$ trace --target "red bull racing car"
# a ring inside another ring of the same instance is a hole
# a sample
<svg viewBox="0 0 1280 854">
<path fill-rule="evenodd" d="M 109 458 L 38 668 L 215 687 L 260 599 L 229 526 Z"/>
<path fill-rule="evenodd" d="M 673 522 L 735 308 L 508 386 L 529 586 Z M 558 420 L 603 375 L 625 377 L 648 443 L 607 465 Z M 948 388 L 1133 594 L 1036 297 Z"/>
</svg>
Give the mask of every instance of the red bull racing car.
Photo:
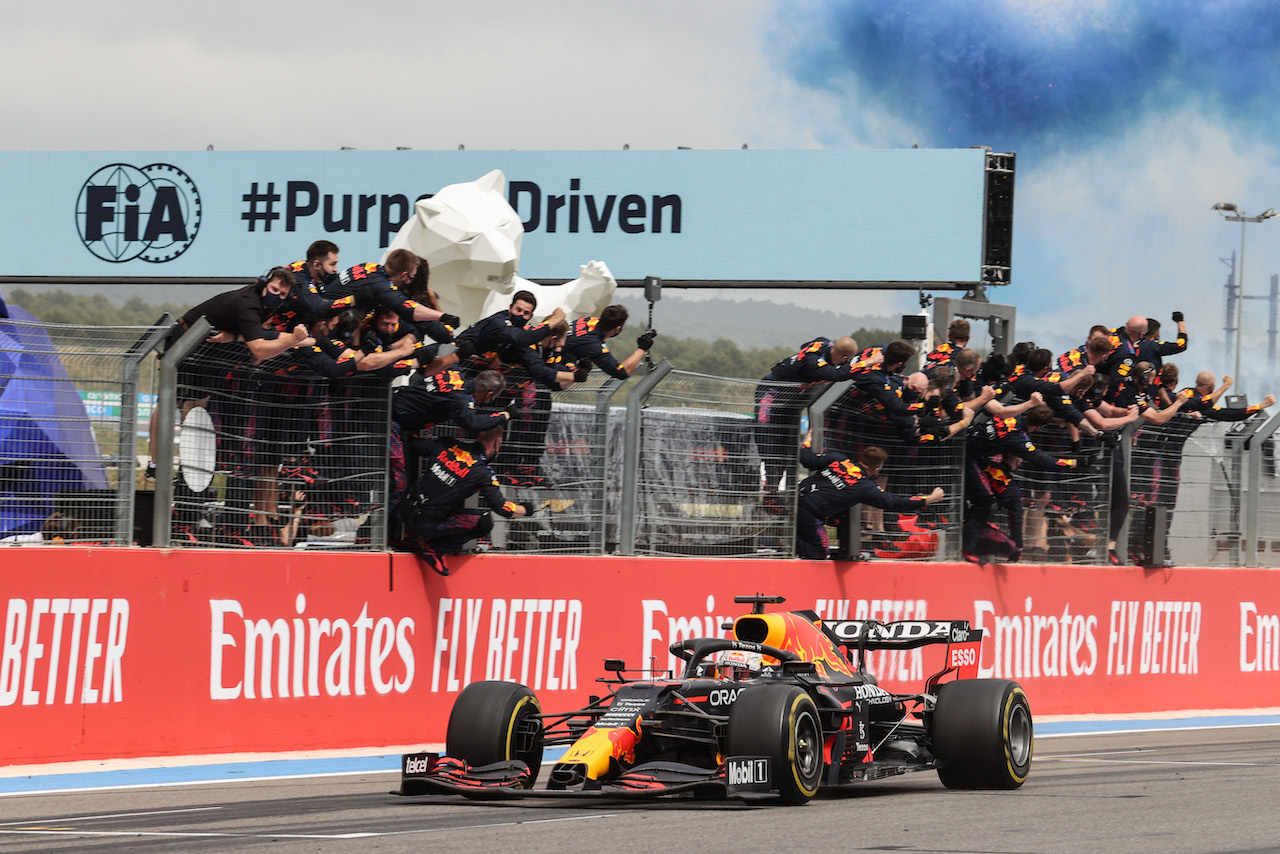
<svg viewBox="0 0 1280 854">
<path fill-rule="evenodd" d="M 935 769 L 945 787 L 965 789 L 1016 789 L 1027 779 L 1033 752 L 1033 723 L 1027 696 L 1015 681 L 976 678 L 982 633 L 963 621 L 822 620 L 812 611 L 764 613 L 764 605 L 783 603 L 782 597 L 735 597 L 753 609 L 732 623 L 732 637 L 693 639 L 671 645 L 671 652 L 685 660 L 683 674 L 631 678 L 622 660 L 605 660 L 607 694 L 572 712 L 545 713 L 530 688 L 510 682 L 488 681 L 469 684 L 458 697 L 448 723 L 445 755 L 418 753 L 403 756 L 400 795 L 450 793 L 476 799 L 552 796 L 647 798 L 678 795 L 745 798 L 768 796 L 792 804 L 805 803 L 821 789 L 915 771 Z M 902 650 L 945 644 L 944 668 L 927 679 L 920 694 L 893 694 L 880 687 L 865 666 L 867 651 Z M 567 748 L 540 783 L 544 749 Z"/>
</svg>

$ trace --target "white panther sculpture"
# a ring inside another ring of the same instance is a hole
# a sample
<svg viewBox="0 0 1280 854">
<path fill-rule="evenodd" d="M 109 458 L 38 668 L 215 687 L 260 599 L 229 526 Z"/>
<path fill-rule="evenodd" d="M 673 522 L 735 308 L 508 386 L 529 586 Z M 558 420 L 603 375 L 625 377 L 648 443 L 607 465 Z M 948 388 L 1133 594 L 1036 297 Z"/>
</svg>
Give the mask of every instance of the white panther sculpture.
<svg viewBox="0 0 1280 854">
<path fill-rule="evenodd" d="M 417 201 L 413 217 L 402 226 L 386 252 L 407 247 L 430 265 L 430 284 L 444 311 L 460 316 L 464 326 L 507 307 L 515 290 L 529 290 L 539 298 L 535 318 L 544 317 L 560 306 L 570 319 L 599 313 L 612 299 L 617 284 L 604 262 L 592 261 L 580 267 L 581 277 L 561 285 L 540 285 L 516 276 L 524 231 L 522 221 L 505 197 L 506 180 L 501 170 L 493 170 L 476 181 L 445 186 L 431 198 Z"/>
<path fill-rule="evenodd" d="M 598 315 L 612 300 L 617 284 L 606 264 L 599 261 L 591 261 L 579 267 L 580 277 L 559 285 L 544 285 L 524 279 L 518 276 L 514 277 L 514 290 L 528 290 L 538 299 L 534 318 L 543 318 L 550 314 L 558 307 L 564 309 L 567 318 L 571 321 L 579 317 Z M 507 308 L 511 300 L 511 294 L 493 290 L 486 299 L 480 316 L 485 317 Z"/>
</svg>

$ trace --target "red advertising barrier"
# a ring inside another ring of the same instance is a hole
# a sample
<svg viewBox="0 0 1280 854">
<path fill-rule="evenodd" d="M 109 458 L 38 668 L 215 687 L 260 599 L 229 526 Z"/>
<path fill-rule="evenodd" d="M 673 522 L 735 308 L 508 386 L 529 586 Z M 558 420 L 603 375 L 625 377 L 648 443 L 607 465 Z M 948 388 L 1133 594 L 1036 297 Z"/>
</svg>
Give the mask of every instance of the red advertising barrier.
<svg viewBox="0 0 1280 854">
<path fill-rule="evenodd" d="M 745 611 L 732 597 L 758 593 L 787 596 L 786 609 L 813 609 L 825 618 L 966 619 L 985 632 L 978 674 L 1021 681 L 1038 715 L 1113 714 L 1280 707 L 1280 574 L 1272 570 L 863 563 L 481 555 L 453 560 L 454 574 L 440 578 L 410 555 L 298 552 L 234 552 L 46 547 L 5 550 L 0 576 L 6 597 L 0 665 L 0 765 L 96 758 L 423 744 L 443 741 L 451 701 L 465 684 L 484 679 L 511 679 L 531 686 L 549 710 L 578 706 L 594 691 L 604 657 L 624 658 L 630 668 L 674 668 L 668 644 L 688 637 L 724 634 L 722 623 Z M 940 664 L 918 650 L 883 654 L 870 665 L 890 690 L 916 690 Z"/>
</svg>

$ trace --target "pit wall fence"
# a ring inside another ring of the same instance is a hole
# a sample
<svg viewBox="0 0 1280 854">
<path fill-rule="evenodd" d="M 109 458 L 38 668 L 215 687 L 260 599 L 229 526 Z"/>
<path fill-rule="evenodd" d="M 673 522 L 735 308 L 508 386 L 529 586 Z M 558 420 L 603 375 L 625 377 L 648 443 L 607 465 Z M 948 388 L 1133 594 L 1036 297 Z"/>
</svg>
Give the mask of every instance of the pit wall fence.
<svg viewBox="0 0 1280 854">
<path fill-rule="evenodd" d="M 30 545 L 31 541 L 206 548 L 384 551 L 389 516 L 417 463 L 390 418 L 391 380 L 373 373 L 337 380 L 287 355 L 254 366 L 239 345 L 204 345 L 208 330 L 198 324 L 156 356 L 172 322 L 146 327 L 102 327 L 44 324 L 27 315 L 0 321 L 0 543 Z M 507 395 L 521 399 L 495 467 L 508 499 L 535 504 L 536 515 L 496 524 L 492 545 L 519 553 L 777 558 L 793 556 L 798 484 L 809 474 L 798 461 L 799 439 L 808 422 L 816 447 L 853 454 L 872 443 L 890 454 L 882 474 L 886 490 L 909 495 L 942 486 L 947 498 L 920 514 L 865 513 L 828 532 L 838 553 L 876 561 L 959 561 L 965 485 L 964 436 L 924 443 L 895 429 L 844 384 L 809 386 L 691 374 L 663 361 L 648 365 L 626 384 L 596 372 L 570 389 L 549 394 L 511 375 Z M 1073 444 L 1062 429 L 1036 432 L 1035 443 L 1058 455 L 1083 456 L 1093 463 L 1083 472 L 1019 470 L 1014 474 L 1024 497 L 1025 561 L 1090 565 L 1105 562 L 1109 519 L 1118 525 L 1119 559 L 1143 566 L 1280 566 L 1280 482 L 1273 452 L 1280 414 L 1237 422 L 1213 422 L 1179 414 L 1166 425 L 1130 425 L 1117 442 Z M 148 457 L 158 464 L 154 480 L 141 474 Z"/>
<path fill-rule="evenodd" d="M 465 684 L 489 678 L 529 684 L 548 711 L 579 707 L 592 694 L 604 694 L 602 659 L 622 657 L 630 668 L 674 668 L 667 646 L 683 638 L 723 634 L 722 623 L 746 611 L 732 597 L 760 593 L 786 596 L 785 609 L 812 609 L 825 618 L 966 619 L 984 632 L 979 675 L 1015 679 L 1025 686 L 1036 716 L 1127 715 L 1280 707 L 1280 573 L 1263 569 L 1117 567 L 719 559 L 705 558 L 481 554 L 453 559 L 449 577 L 437 576 L 410 554 L 67 547 L 8 550 L 0 570 L 5 595 L 0 677 L 0 766 L 126 757 L 442 744 L 452 703 Z M 939 649 L 873 655 L 870 668 L 890 691 L 916 691 L 941 664 Z"/>
</svg>

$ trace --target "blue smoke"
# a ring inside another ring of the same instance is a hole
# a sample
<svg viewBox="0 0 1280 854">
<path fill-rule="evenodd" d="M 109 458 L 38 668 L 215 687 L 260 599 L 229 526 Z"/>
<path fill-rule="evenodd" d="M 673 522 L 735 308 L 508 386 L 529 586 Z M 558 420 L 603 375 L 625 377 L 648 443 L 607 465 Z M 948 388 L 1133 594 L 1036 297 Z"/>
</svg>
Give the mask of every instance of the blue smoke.
<svg viewBox="0 0 1280 854">
<path fill-rule="evenodd" d="M 871 107 L 912 124 L 921 138 L 877 141 L 883 144 L 953 147 L 984 143 L 998 150 L 1043 151 L 1095 143 L 1115 137 L 1143 118 L 1184 108 L 1228 122 L 1232 134 L 1274 134 L 1280 127 L 1280 115 L 1273 106 L 1280 87 L 1280 5 L 1270 0 L 1125 0 L 1110 3 L 1044 2 L 1032 5 L 978 0 L 827 0 L 804 4 L 783 1 L 774 18 L 781 38 L 787 38 L 783 67 L 806 87 L 851 95 L 846 121 L 857 129 L 859 112 Z"/>
</svg>

